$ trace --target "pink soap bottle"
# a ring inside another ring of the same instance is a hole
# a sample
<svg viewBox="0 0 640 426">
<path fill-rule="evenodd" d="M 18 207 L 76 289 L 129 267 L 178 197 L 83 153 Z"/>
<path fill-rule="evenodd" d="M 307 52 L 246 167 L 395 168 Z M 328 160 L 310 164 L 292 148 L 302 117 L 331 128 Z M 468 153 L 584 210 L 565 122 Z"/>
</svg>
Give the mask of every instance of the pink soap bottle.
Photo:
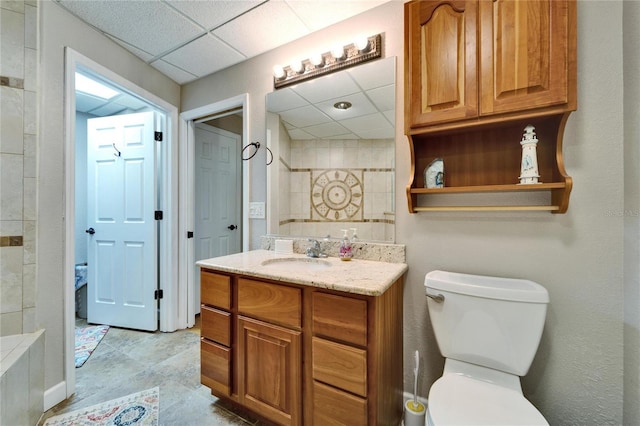
<svg viewBox="0 0 640 426">
<path fill-rule="evenodd" d="M 339 249 L 339 256 L 341 260 L 346 261 L 351 260 L 353 256 L 351 244 L 347 235 L 347 230 L 343 228 L 343 238 L 340 244 Z"/>
</svg>

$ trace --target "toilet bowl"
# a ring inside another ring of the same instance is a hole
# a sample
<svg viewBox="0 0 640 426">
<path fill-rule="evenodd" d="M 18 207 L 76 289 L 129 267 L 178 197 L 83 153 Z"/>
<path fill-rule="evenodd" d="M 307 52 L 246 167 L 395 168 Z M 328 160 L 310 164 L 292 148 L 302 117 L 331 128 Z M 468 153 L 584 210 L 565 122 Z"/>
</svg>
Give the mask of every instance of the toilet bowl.
<svg viewBox="0 0 640 426">
<path fill-rule="evenodd" d="M 439 349 L 445 359 L 443 375 L 432 386 L 428 394 L 427 424 L 437 426 L 450 425 L 549 425 L 542 414 L 523 395 L 519 377 L 526 375 L 537 350 L 542 333 L 549 297 L 545 288 L 531 281 L 434 271 L 426 274 L 425 281 L 429 312 Z"/>
</svg>

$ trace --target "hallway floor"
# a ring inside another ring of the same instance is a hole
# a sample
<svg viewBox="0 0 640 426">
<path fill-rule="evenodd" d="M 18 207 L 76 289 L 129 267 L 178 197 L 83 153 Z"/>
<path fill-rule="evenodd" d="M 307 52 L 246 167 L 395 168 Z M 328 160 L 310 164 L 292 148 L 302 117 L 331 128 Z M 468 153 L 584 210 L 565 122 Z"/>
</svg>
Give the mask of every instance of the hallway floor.
<svg viewBox="0 0 640 426">
<path fill-rule="evenodd" d="M 159 425 L 203 426 L 212 425 L 263 425 L 259 421 L 247 414 L 243 414 L 211 395 L 210 390 L 200 384 L 200 353 L 199 348 L 200 330 L 197 323 L 195 328 L 170 333 L 154 332 L 143 332 L 111 327 L 94 352 L 83 366 L 76 369 L 76 391 L 74 395 L 44 413 L 41 424 L 49 417 L 104 402 L 157 386 L 160 388 Z M 79 327 L 86 326 L 86 320 L 78 319 L 75 324 Z"/>
</svg>

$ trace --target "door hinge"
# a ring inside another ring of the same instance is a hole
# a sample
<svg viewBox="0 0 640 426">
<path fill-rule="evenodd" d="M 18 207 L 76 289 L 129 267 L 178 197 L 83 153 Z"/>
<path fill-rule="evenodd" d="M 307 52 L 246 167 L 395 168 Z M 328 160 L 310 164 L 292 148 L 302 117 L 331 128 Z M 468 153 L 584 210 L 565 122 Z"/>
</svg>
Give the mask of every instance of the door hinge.
<svg viewBox="0 0 640 426">
<path fill-rule="evenodd" d="M 163 132 L 154 131 L 154 140 L 159 142 L 162 141 L 163 141 Z"/>
<path fill-rule="evenodd" d="M 163 220 L 163 211 L 161 210 L 157 210 L 156 212 L 155 210 L 154 216 L 155 220 Z"/>
<path fill-rule="evenodd" d="M 163 290 L 161 289 L 156 289 L 154 293 L 154 298 L 155 300 L 162 299 L 163 297 Z"/>
<path fill-rule="evenodd" d="M 194 236 L 194 232 L 192 231 L 188 231 L 187 234 L 187 238 L 193 238 Z"/>
</svg>

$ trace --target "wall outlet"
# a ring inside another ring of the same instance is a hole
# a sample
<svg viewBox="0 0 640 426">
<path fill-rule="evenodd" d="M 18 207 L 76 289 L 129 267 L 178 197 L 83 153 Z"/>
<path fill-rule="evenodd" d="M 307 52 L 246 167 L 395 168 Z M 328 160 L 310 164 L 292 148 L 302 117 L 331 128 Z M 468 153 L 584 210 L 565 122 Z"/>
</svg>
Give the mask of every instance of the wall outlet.
<svg viewBox="0 0 640 426">
<path fill-rule="evenodd" d="M 250 202 L 249 205 L 249 218 L 252 219 L 264 219 L 265 217 L 265 203 L 263 202 Z"/>
</svg>

